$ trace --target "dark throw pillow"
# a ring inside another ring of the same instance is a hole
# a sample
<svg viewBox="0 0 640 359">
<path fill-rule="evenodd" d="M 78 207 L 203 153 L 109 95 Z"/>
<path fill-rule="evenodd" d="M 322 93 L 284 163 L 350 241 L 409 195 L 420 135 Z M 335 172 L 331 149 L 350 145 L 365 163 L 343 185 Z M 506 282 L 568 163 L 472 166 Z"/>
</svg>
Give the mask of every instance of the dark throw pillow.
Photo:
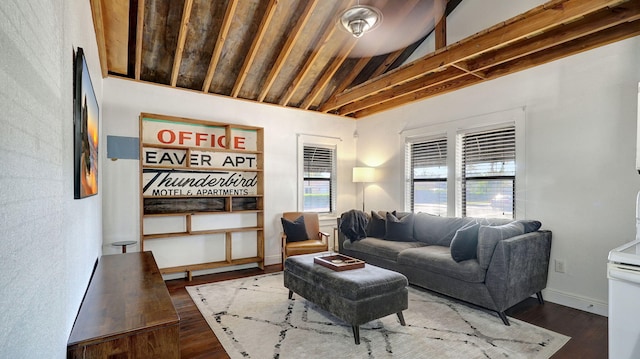
<svg viewBox="0 0 640 359">
<path fill-rule="evenodd" d="M 539 230 L 541 226 L 541 222 L 540 221 L 532 220 L 519 220 L 515 222 L 522 223 L 524 226 L 525 233 L 535 232 L 535 231 Z"/>
<path fill-rule="evenodd" d="M 292 242 L 303 241 L 308 239 L 304 220 L 304 216 L 300 216 L 295 220 L 293 222 L 284 218 L 281 218 L 283 229 L 286 236 L 286 242 Z"/>
<path fill-rule="evenodd" d="M 452 258 L 457 262 L 465 261 L 470 259 L 477 258 L 478 231 L 481 225 L 476 223 L 474 224 L 467 225 L 457 230 L 451 242 L 450 250 Z"/>
<path fill-rule="evenodd" d="M 368 226 L 367 231 L 367 237 L 373 237 L 382 239 L 385 237 L 386 227 L 386 223 L 385 218 L 375 211 L 371 211 L 371 219 Z"/>
<path fill-rule="evenodd" d="M 413 213 L 409 214 L 405 216 L 400 219 L 395 216 L 391 213 L 387 212 L 386 215 L 386 228 L 384 238 L 385 240 L 398 241 L 413 241 L 413 235 L 414 217 Z"/>
</svg>

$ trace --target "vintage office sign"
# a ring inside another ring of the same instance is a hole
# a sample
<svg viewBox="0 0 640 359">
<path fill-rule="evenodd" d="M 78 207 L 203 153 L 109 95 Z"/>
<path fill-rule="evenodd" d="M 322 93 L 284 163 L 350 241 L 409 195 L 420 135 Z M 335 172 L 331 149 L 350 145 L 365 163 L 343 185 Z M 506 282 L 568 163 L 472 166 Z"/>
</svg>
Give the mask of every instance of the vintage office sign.
<svg viewBox="0 0 640 359">
<path fill-rule="evenodd" d="M 205 149 L 225 149 L 227 140 L 226 130 L 225 126 L 209 125 L 202 123 L 180 122 L 173 120 L 162 119 L 147 117 L 143 117 L 142 122 L 142 143 L 150 145 L 155 145 L 198 148 Z M 231 139 L 229 149 L 238 150 L 253 151 L 257 150 L 257 130 L 238 128 L 231 128 L 230 133 Z"/>
<path fill-rule="evenodd" d="M 212 124 L 202 121 L 173 118 L 144 114 L 141 117 L 141 146 L 142 192 L 143 198 L 160 197 L 209 197 L 232 196 L 258 196 L 259 165 L 258 160 L 258 133 L 255 129 L 223 124 Z"/>
<path fill-rule="evenodd" d="M 202 151 L 177 149 L 165 149 L 161 148 L 145 147 L 143 150 L 142 160 L 145 167 L 165 167 L 170 168 L 184 166 L 184 167 L 199 168 L 203 169 L 212 168 L 247 169 L 257 169 L 257 154 L 242 154 L 242 153 Z"/>
<path fill-rule="evenodd" d="M 174 197 L 193 196 L 197 197 L 220 196 L 245 196 L 257 194 L 257 183 L 258 177 L 256 172 L 212 171 L 200 171 L 169 169 L 153 169 L 145 168 L 143 171 L 143 197 Z"/>
</svg>

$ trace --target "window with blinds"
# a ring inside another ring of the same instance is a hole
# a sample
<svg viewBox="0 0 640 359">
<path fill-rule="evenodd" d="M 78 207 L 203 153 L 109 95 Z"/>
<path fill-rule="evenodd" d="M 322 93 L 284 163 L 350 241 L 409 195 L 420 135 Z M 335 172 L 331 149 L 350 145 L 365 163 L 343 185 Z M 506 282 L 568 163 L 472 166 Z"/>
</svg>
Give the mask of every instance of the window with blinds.
<svg viewBox="0 0 640 359">
<path fill-rule="evenodd" d="M 414 140 L 407 142 L 406 148 L 408 175 L 409 182 L 407 197 L 407 201 L 410 205 L 410 210 L 414 212 L 423 212 L 443 216 L 447 216 L 447 137 L 443 137 L 426 140 Z"/>
<path fill-rule="evenodd" d="M 333 212 L 335 205 L 335 185 L 336 181 L 335 156 L 335 148 L 320 146 L 304 145 L 303 154 L 304 158 L 303 163 L 303 182 L 304 190 L 303 211 L 308 212 L 317 212 L 324 213 Z"/>
<path fill-rule="evenodd" d="M 459 134 L 458 142 L 460 159 L 461 194 L 460 192 L 462 216 L 500 218 L 514 218 L 515 199 L 516 161 L 515 125 L 503 128 L 476 132 L 468 132 Z"/>
</svg>

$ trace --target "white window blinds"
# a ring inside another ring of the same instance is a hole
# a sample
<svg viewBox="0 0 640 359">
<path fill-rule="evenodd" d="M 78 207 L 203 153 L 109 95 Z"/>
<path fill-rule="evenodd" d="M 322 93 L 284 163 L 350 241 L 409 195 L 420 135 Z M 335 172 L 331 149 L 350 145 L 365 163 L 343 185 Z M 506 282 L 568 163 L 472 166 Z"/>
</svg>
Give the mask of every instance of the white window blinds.
<svg viewBox="0 0 640 359">
<path fill-rule="evenodd" d="M 461 192 L 462 216 L 481 217 L 514 218 L 516 159 L 515 125 L 502 128 L 475 132 L 467 132 L 459 135 L 461 177 L 462 181 Z"/>
<path fill-rule="evenodd" d="M 407 198 L 411 210 L 417 212 L 423 212 L 445 216 L 447 212 L 447 140 L 445 136 L 426 140 L 413 140 L 408 142 L 406 152 L 409 157 L 407 161 L 409 169 L 410 186 L 408 188 Z"/>
<path fill-rule="evenodd" d="M 309 212 L 322 212 L 320 213 L 333 212 L 335 205 L 335 185 L 336 181 L 335 170 L 335 149 L 330 147 L 308 145 L 304 145 L 303 154 L 303 173 L 304 191 L 303 210 Z"/>
</svg>

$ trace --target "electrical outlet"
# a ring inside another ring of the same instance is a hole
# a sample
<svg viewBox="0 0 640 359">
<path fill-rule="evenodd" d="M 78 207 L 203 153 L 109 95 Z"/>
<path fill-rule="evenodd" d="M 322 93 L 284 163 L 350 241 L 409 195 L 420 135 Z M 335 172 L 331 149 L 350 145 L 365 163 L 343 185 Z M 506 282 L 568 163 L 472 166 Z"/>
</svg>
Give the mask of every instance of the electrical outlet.
<svg viewBox="0 0 640 359">
<path fill-rule="evenodd" d="M 555 272 L 561 273 L 565 273 L 565 262 L 562 260 L 555 259 Z"/>
</svg>

